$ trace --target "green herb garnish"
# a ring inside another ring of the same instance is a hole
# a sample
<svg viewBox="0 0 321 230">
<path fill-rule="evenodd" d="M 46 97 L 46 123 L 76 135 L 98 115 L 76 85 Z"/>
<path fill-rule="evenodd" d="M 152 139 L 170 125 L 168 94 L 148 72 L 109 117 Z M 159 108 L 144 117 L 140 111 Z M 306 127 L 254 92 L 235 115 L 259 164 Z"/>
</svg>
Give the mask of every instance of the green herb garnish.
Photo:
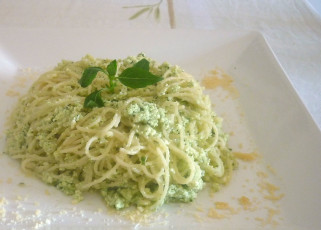
<svg viewBox="0 0 321 230">
<path fill-rule="evenodd" d="M 108 65 L 106 69 L 99 67 L 89 67 L 85 69 L 79 83 L 82 87 L 86 87 L 90 85 L 96 77 L 100 71 L 107 75 L 109 79 L 109 85 L 102 89 L 96 91 L 87 96 L 84 103 L 85 108 L 103 107 L 104 103 L 101 97 L 101 93 L 103 90 L 107 90 L 112 93 L 114 93 L 114 89 L 116 85 L 116 79 L 117 79 L 124 85 L 131 88 L 143 88 L 147 86 L 152 85 L 164 79 L 159 76 L 152 74 L 149 70 L 149 61 L 145 59 L 142 59 L 133 66 L 126 69 L 116 78 L 117 71 L 117 61 L 115 60 L 111 61 Z"/>
<path fill-rule="evenodd" d="M 101 93 L 102 89 L 101 90 L 97 90 L 90 94 L 85 98 L 84 107 L 86 108 L 103 107 L 104 105 L 104 103 L 101 97 Z"/>
<path fill-rule="evenodd" d="M 162 80 L 163 78 L 152 74 L 152 73 L 141 68 L 137 67 L 133 66 L 135 67 L 128 68 L 124 70 L 118 78 L 120 82 L 128 87 L 135 88 L 143 88 L 149 85 L 151 85 L 157 83 L 157 82 Z"/>
<path fill-rule="evenodd" d="M 146 156 L 142 156 L 140 159 L 142 165 L 145 165 L 146 163 L 147 157 Z"/>
<path fill-rule="evenodd" d="M 89 86 L 96 77 L 98 72 L 101 71 L 105 73 L 106 73 L 105 70 L 100 67 L 87 67 L 83 73 L 82 78 L 78 81 L 79 83 L 82 87 L 86 87 Z"/>
<path fill-rule="evenodd" d="M 118 61 L 114 60 L 113 61 L 109 63 L 107 67 L 107 71 L 110 76 L 115 76 L 117 72 L 117 62 Z"/>
<path fill-rule="evenodd" d="M 114 93 L 114 88 L 116 84 L 115 81 L 115 76 L 117 72 L 117 62 L 118 61 L 114 60 L 108 64 L 107 69 L 108 74 L 110 82 L 109 83 L 109 88 L 110 92 Z"/>
<path fill-rule="evenodd" d="M 134 65 L 135 66 L 131 68 L 139 68 L 144 70 L 149 71 L 149 61 L 146 60 L 146 59 L 142 59 Z"/>
</svg>

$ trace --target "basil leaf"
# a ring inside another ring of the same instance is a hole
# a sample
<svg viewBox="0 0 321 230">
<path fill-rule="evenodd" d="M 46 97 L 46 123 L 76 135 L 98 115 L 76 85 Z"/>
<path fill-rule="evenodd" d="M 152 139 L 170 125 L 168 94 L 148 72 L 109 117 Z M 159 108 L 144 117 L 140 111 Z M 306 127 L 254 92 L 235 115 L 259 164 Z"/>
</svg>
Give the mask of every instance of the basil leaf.
<svg viewBox="0 0 321 230">
<path fill-rule="evenodd" d="M 101 97 L 101 93 L 102 89 L 101 90 L 97 90 L 90 94 L 85 98 L 84 105 L 85 108 L 104 107 L 104 103 Z"/>
<path fill-rule="evenodd" d="M 147 71 L 149 71 L 149 61 L 144 58 L 145 59 L 142 59 L 133 66 L 139 68 L 146 70 Z"/>
<path fill-rule="evenodd" d="M 121 83 L 128 87 L 135 88 L 143 88 L 149 85 L 151 85 L 163 80 L 163 78 L 159 76 L 154 75 L 151 73 L 141 68 L 138 68 L 134 66 L 135 67 L 128 68 L 123 71 L 118 78 Z"/>
<path fill-rule="evenodd" d="M 85 69 L 80 80 L 78 81 L 79 83 L 82 87 L 86 87 L 90 85 L 97 75 L 98 72 L 100 71 L 104 72 L 106 71 L 99 67 L 87 67 L 89 68 Z"/>
<path fill-rule="evenodd" d="M 117 62 L 118 61 L 114 60 L 113 61 L 109 63 L 107 67 L 107 71 L 110 77 L 111 76 L 115 76 L 117 71 Z"/>
</svg>

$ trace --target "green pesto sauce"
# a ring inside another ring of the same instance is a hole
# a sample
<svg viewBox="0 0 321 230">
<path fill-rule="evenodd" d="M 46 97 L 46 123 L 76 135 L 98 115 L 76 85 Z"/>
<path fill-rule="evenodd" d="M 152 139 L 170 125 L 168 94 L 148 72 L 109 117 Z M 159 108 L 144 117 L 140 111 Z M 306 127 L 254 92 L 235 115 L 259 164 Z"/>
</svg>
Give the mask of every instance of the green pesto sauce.
<svg viewBox="0 0 321 230">
<path fill-rule="evenodd" d="M 46 157 L 46 161 L 34 168 L 35 174 L 45 182 L 54 186 L 66 194 L 74 196 L 75 201 L 83 199 L 82 192 L 77 185 L 83 183 L 85 172 L 91 171 L 92 161 L 82 162 L 82 168 L 72 169 L 61 167 L 52 171 L 48 170 L 50 164 L 57 161 L 66 164 L 80 159 L 73 154 L 57 152 L 61 141 L 59 138 L 63 131 L 75 125 L 84 118 L 89 111 L 83 108 L 83 101 L 79 100 L 79 103 L 60 103 L 58 98 L 47 98 L 45 106 L 49 107 L 47 113 L 41 118 L 34 121 L 26 118 L 26 114 L 35 113 L 32 109 L 30 95 L 21 99 L 17 108 L 14 112 L 13 122 L 7 133 L 7 141 L 6 152 L 10 155 L 14 156 L 28 153 L 28 147 L 35 139 L 43 153 L 41 157 Z M 142 136 L 146 138 L 154 136 L 162 137 L 162 129 L 173 136 L 172 141 L 178 146 L 179 142 L 176 138 L 180 133 L 181 128 L 186 128 L 194 121 L 203 119 L 197 114 L 187 112 L 195 110 L 195 106 L 183 101 L 177 101 L 186 108 L 181 111 L 182 127 L 175 122 L 173 112 L 159 106 L 159 102 L 175 100 L 171 98 L 167 98 L 160 95 L 142 103 L 131 103 L 121 115 L 123 119 L 131 121 L 137 136 Z M 154 203 L 143 197 L 139 190 L 137 183 L 118 176 L 122 186 L 109 187 L 107 180 L 93 188 L 99 191 L 108 205 L 118 209 L 122 209 L 134 205 L 140 207 L 148 207 Z M 203 189 L 206 181 L 214 180 L 208 176 L 203 168 L 197 165 L 193 183 L 184 185 L 171 183 L 164 202 L 191 202 L 196 198 L 199 191 Z M 116 94 L 102 94 L 105 106 L 116 109 L 123 106 L 123 100 L 134 95 L 144 95 L 151 88 L 134 90 L 118 86 L 115 88 Z M 185 153 L 192 157 L 200 165 L 205 166 L 211 164 L 209 157 L 204 149 L 198 151 L 194 150 L 200 146 L 206 146 L 208 141 L 203 138 L 201 131 L 198 136 L 190 139 L 185 145 Z M 55 68 L 65 74 L 72 70 L 80 75 L 84 68 L 89 65 L 105 65 L 109 60 L 96 60 L 88 57 L 77 63 L 64 61 Z M 166 63 L 156 67 L 155 62 L 151 60 L 151 72 L 161 75 L 170 70 L 172 75 L 178 75 L 183 71 Z M 131 57 L 123 60 L 123 64 L 119 67 L 120 71 L 135 63 L 141 56 Z M 182 86 L 168 87 L 172 93 L 179 92 Z M 149 159 L 144 156 L 137 163 L 145 164 Z M 78 96 L 84 98 L 88 92 L 84 89 Z M 184 171 L 186 164 L 182 163 L 178 165 L 179 170 Z M 212 119 L 220 125 L 221 121 L 213 114 Z M 231 155 L 226 151 L 226 160 L 233 160 Z M 155 188 L 151 183 L 148 187 L 152 193 Z M 191 82 L 185 87 L 194 87 L 195 82 Z M 226 141 L 227 136 L 222 133 L 221 138 Z M 93 84 L 93 88 L 100 86 Z M 40 92 L 33 92 L 31 87 L 31 94 Z M 189 135 L 188 130 L 184 135 Z M 237 166 L 234 161 L 233 167 Z M 66 88 L 67 91 L 73 88 Z"/>
</svg>

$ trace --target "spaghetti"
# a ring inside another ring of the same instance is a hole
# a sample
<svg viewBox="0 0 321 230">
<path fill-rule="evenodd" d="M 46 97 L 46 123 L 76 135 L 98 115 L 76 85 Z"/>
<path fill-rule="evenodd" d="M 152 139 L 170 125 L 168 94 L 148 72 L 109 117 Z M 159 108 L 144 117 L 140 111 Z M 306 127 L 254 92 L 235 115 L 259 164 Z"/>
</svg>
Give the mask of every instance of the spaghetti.
<svg viewBox="0 0 321 230">
<path fill-rule="evenodd" d="M 103 88 L 108 82 L 104 74 L 99 74 L 89 87 L 83 89 L 78 82 L 84 69 L 90 66 L 104 67 L 112 60 L 98 59 L 87 56 L 77 62 L 63 61 L 52 70 L 40 76 L 25 96 L 21 98 L 11 117 L 11 126 L 7 134 L 6 152 L 13 158 L 20 160 L 22 169 L 27 172 L 31 172 L 45 182 L 58 188 L 68 195 L 72 195 L 81 201 L 83 192 L 90 190 L 99 190 L 107 204 L 118 209 L 135 206 L 153 210 L 170 201 L 188 202 L 194 200 L 206 181 L 214 186 L 226 184 L 229 180 L 236 163 L 227 145 L 227 135 L 221 131 L 222 120 L 212 111 L 209 97 L 205 96 L 198 82 L 180 68 L 167 63 L 159 64 L 140 53 L 137 57 L 129 57 L 123 60 L 118 60 L 118 73 L 133 65 L 143 58 L 150 60 L 150 71 L 165 79 L 146 88 L 132 89 L 120 84 L 115 85 L 114 93 L 104 91 L 100 94 L 106 106 L 99 108 L 87 109 L 83 107 L 85 98 L 90 92 Z"/>
</svg>

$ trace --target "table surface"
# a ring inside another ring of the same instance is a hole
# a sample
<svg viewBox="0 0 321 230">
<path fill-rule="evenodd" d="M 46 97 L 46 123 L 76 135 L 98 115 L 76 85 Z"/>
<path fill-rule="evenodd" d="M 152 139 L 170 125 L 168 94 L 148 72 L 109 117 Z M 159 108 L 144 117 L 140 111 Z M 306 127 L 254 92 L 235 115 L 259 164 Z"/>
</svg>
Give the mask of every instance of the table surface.
<svg viewBox="0 0 321 230">
<path fill-rule="evenodd" d="M 286 1 L 272 0 L 261 1 L 257 0 L 247 0 L 241 1 L 237 0 L 221 1 L 215 0 L 211 1 L 207 0 L 162 0 L 158 1 L 136 0 L 58 0 L 54 1 L 24 0 L 1 0 L 0 5 L 0 28 L 85 28 L 124 29 L 128 28 L 135 29 L 160 30 L 165 29 L 200 29 L 211 30 L 224 29 L 228 30 L 239 29 L 260 31 L 264 35 L 290 79 L 299 96 L 321 130 L 321 19 L 320 15 L 321 9 L 321 2 L 317 0 L 306 1 L 302 0 L 290 0 Z M 147 16 L 148 10 L 138 13 L 142 8 L 129 7 L 140 5 L 154 5 L 154 10 L 152 15 Z"/>
</svg>

